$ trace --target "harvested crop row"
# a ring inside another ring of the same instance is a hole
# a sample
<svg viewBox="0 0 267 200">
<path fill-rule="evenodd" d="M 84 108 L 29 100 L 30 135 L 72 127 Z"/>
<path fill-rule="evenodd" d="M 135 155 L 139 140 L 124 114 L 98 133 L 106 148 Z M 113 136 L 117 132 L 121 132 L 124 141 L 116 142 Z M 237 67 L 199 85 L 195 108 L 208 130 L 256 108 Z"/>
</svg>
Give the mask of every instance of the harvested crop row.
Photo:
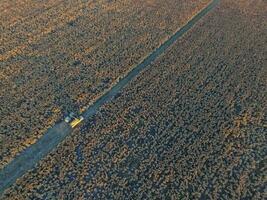
<svg viewBox="0 0 267 200">
<path fill-rule="evenodd" d="M 5 197 L 14 199 L 33 198 L 67 198 L 74 199 L 79 197 L 85 199 L 95 198 L 104 199 L 152 199 L 156 197 L 169 199 L 264 199 L 266 148 L 266 74 L 266 52 L 263 15 L 264 7 L 261 0 L 256 0 L 252 11 L 242 0 L 235 1 L 223 0 L 218 8 L 180 40 L 148 69 L 126 87 L 121 94 L 101 109 L 100 113 L 77 131 L 46 158 L 32 171 L 27 174 L 5 193 Z"/>
<path fill-rule="evenodd" d="M 162 1 L 158 0 L 150 1 L 103 1 L 57 1 L 57 6 L 52 6 L 56 2 L 51 2 L 50 8 L 46 9 L 49 4 L 44 5 L 40 3 L 40 9 L 37 9 L 36 3 L 26 2 L 21 12 L 11 12 L 15 19 L 21 22 L 14 24 L 12 20 L 2 25 L 0 53 L 1 66 L 0 79 L 0 91 L 1 95 L 0 108 L 1 121 L 0 126 L 1 133 L 0 138 L 1 143 L 0 154 L 0 167 L 2 167 L 19 152 L 29 145 L 33 143 L 51 126 L 65 115 L 72 111 L 80 112 L 114 83 L 152 50 L 186 22 L 190 18 L 207 4 L 208 0 L 195 1 L 175 0 Z M 23 13 L 30 9 L 26 6 L 34 6 L 35 13 L 28 15 Z M 12 7 L 13 10 L 20 9 L 20 3 L 17 7 Z M 5 20 L 5 15 L 1 14 L 1 20 Z"/>
</svg>

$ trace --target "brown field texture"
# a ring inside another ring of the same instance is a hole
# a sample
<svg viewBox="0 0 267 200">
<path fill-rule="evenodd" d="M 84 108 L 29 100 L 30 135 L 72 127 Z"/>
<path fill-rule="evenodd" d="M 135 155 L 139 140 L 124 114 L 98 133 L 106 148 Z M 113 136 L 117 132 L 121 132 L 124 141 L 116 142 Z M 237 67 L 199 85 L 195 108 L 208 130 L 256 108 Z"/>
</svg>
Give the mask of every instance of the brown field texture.
<svg viewBox="0 0 267 200">
<path fill-rule="evenodd" d="M 106 0 L 92 1 L 62 1 L 58 0 L 36 1 L 28 0 L 20 1 L 10 0 L 0 1 L 0 69 L 0 114 L 1 118 L 0 125 L 0 168 L 10 161 L 13 157 L 42 136 L 49 127 L 72 111 L 81 112 L 91 103 L 127 72 L 183 25 L 194 15 L 209 3 L 209 0 L 190 1 L 186 0 L 147 0 L 143 1 L 129 0 L 110 1 Z"/>
<path fill-rule="evenodd" d="M 168 199 L 264 199 L 264 192 L 266 188 L 267 130 L 266 111 L 267 107 L 266 90 L 267 77 L 266 60 L 266 7 L 264 1 L 256 0 L 252 4 L 242 0 L 234 1 L 222 0 L 218 7 L 208 15 L 145 71 L 133 81 L 111 102 L 106 104 L 97 115 L 69 137 L 53 152 L 38 164 L 36 168 L 17 181 L 17 183 L 5 193 L 5 199 L 48 198 L 88 199 L 92 198 L 107 199 L 151 199 L 162 196 Z"/>
</svg>

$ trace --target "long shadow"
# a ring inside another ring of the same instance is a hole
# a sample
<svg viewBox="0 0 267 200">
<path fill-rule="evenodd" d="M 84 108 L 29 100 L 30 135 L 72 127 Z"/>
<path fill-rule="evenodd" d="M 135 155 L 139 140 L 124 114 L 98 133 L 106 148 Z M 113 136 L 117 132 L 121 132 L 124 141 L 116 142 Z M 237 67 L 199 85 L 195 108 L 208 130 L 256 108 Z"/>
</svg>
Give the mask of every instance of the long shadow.
<svg viewBox="0 0 267 200">
<path fill-rule="evenodd" d="M 2 194 L 6 188 L 10 187 L 16 180 L 28 171 L 36 166 L 37 163 L 57 146 L 68 135 L 72 132 L 71 128 L 68 124 L 64 122 L 60 122 L 50 129 L 34 144 L 30 146 L 16 157 L 0 171 L 0 194 Z M 97 111 L 102 105 L 111 100 L 117 95 L 118 95 L 122 88 L 142 71 L 146 68 L 150 66 L 151 63 L 168 49 L 174 42 L 185 34 L 189 30 L 204 16 L 219 3 L 220 0 L 213 0 L 210 4 L 199 13 L 195 16 L 184 26 L 172 36 L 168 40 L 155 50 L 123 78 L 107 92 L 102 96 L 91 106 L 81 115 L 85 118 L 89 118 L 95 115 Z M 68 94 L 64 94 L 64 90 L 63 89 L 60 94 L 68 98 Z M 62 88 L 58 85 L 58 92 Z M 72 102 L 69 98 L 69 103 L 72 104 Z"/>
<path fill-rule="evenodd" d="M 59 77 L 55 74 L 53 74 L 51 78 L 55 84 L 54 88 L 53 86 L 54 92 L 53 91 L 54 97 L 54 104 L 58 106 L 60 109 L 64 117 L 65 116 L 67 115 L 72 112 L 78 113 L 78 108 L 74 100 L 73 100 L 65 89 L 65 88 L 59 81 Z"/>
</svg>

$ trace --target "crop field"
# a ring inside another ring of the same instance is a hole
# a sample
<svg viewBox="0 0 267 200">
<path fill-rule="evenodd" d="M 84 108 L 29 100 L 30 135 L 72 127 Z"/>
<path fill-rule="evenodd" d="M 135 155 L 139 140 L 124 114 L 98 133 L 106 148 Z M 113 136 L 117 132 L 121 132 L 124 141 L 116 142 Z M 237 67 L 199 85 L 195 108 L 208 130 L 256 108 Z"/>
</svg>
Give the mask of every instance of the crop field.
<svg viewBox="0 0 267 200">
<path fill-rule="evenodd" d="M 257 0 L 251 2 L 243 0 L 222 0 L 219 5 L 149 67 L 125 87 L 119 95 L 101 108 L 100 112 L 77 130 L 44 159 L 31 171 L 17 181 L 4 195 L 3 199 L 79 199 L 137 199 L 154 199 L 163 195 L 167 199 L 264 199 L 264 191 L 266 191 L 267 127 L 267 106 L 266 87 L 267 79 L 266 56 L 267 52 L 266 15 L 265 1 Z"/>
<path fill-rule="evenodd" d="M 176 31 L 200 10 L 208 4 L 209 0 L 190 1 L 186 0 L 148 0 L 142 1 L 124 0 L 110 1 L 106 0 L 94 1 L 67 1 L 57 0 L 35 1 L 29 0 L 17 1 L 13 0 L 9 1 L 5 0 L 0 2 L 0 69 L 0 113 L 1 117 L 0 126 L 0 169 L 16 155 L 16 154 L 35 142 L 49 127 L 72 111 L 79 113 L 115 83 L 135 65 Z"/>
</svg>

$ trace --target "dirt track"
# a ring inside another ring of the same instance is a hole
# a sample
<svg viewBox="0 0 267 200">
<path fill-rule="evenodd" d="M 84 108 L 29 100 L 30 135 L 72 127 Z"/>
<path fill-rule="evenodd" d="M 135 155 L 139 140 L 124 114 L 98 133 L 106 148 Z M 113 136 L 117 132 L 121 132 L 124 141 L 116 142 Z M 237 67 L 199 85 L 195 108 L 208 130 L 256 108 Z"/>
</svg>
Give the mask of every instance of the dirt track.
<svg viewBox="0 0 267 200">
<path fill-rule="evenodd" d="M 4 169 L 0 171 L 0 193 L 2 193 L 5 189 L 11 185 L 19 178 L 25 173 L 31 169 L 43 158 L 51 151 L 58 146 L 59 143 L 63 141 L 63 139 L 69 135 L 71 131 L 71 129 L 68 125 L 63 122 L 54 126 L 46 133 L 34 144 L 30 146 L 24 151 L 16 157 L 10 163 L 6 165 Z M 189 30 L 204 16 L 213 8 L 216 6 L 219 1 L 216 0 L 204 9 L 195 16 L 190 21 L 158 48 L 151 53 L 147 58 L 139 64 L 128 74 L 123 78 L 113 87 L 104 95 L 91 106 L 83 114 L 84 117 L 88 119 L 94 117 L 99 108 L 112 99 L 121 92 L 122 88 L 124 87 L 134 78 L 154 61 L 162 54 L 179 38 Z"/>
<path fill-rule="evenodd" d="M 91 1 L 70 0 L 66 1 L 58 0 L 37 1 L 33 0 L 24 0 L 20 1 L 0 1 L 0 8 L 0 70 L 0 113 L 2 117 L 0 123 L 0 169 L 16 155 L 43 135 L 46 130 L 72 111 L 81 112 L 105 91 L 116 83 L 120 76 L 123 76 L 151 52 L 182 26 L 196 13 L 208 4 L 209 0 L 169 0 L 163 1 L 159 0 L 145 1 L 122 0 L 110 1 L 105 0 Z"/>
<path fill-rule="evenodd" d="M 5 192 L 3 199 L 79 199 L 160 199 L 265 199 L 266 182 L 267 136 L 267 95 L 266 86 L 267 82 L 266 55 L 266 9 L 265 2 L 261 0 L 250 1 L 240 0 L 221 0 L 219 6 L 199 22 L 163 54 L 148 68 L 143 71 L 109 102 L 103 105 L 98 113 L 77 130 L 39 163 L 37 167 L 27 173 Z"/>
</svg>

